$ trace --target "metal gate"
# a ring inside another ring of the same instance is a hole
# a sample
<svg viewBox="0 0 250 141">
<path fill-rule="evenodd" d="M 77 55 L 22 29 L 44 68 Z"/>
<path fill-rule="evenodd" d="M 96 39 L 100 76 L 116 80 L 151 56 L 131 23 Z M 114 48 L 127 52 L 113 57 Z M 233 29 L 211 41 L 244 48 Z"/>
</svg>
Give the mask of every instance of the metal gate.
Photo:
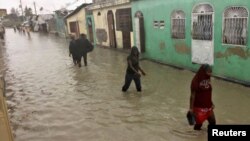
<svg viewBox="0 0 250 141">
<path fill-rule="evenodd" d="M 194 7 L 192 15 L 192 61 L 193 63 L 204 64 L 208 64 L 213 65 L 214 61 L 214 47 L 213 30 L 214 14 L 212 6 L 209 4 L 199 4 Z"/>
</svg>

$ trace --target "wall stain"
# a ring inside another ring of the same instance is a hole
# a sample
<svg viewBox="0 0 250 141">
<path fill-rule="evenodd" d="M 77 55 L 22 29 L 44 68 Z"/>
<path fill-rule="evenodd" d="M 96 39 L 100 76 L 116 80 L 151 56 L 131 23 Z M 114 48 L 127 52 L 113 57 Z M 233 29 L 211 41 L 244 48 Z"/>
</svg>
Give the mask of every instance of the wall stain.
<svg viewBox="0 0 250 141">
<path fill-rule="evenodd" d="M 187 45 L 182 43 L 183 44 L 175 44 L 175 46 L 174 46 L 177 53 L 184 54 L 190 54 L 191 50 Z"/>
<path fill-rule="evenodd" d="M 159 44 L 160 50 L 163 51 L 166 47 L 166 45 L 164 41 L 161 41 Z"/>
<path fill-rule="evenodd" d="M 224 58 L 228 59 L 228 57 L 230 57 L 234 55 L 235 55 L 241 58 L 242 59 L 246 60 L 250 57 L 250 53 L 249 49 L 245 49 L 241 47 L 234 47 L 232 48 L 227 48 L 225 52 L 219 52 L 215 53 L 215 57 L 218 58 Z"/>
<path fill-rule="evenodd" d="M 96 34 L 98 42 L 102 45 L 103 42 L 107 42 L 107 33 L 105 29 L 96 29 Z"/>
</svg>

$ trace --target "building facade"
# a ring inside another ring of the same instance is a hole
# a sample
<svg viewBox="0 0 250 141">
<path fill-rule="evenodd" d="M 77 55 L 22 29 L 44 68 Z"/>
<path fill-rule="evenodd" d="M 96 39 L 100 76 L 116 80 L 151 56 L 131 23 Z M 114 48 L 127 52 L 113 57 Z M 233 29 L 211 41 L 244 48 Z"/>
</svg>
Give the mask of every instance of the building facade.
<svg viewBox="0 0 250 141">
<path fill-rule="evenodd" d="M 89 4 L 83 4 L 77 8 L 72 12 L 69 14 L 64 18 L 66 22 L 67 28 L 67 33 L 70 34 L 75 34 L 78 38 L 81 33 L 87 34 L 86 19 L 86 11 L 85 7 Z"/>
<path fill-rule="evenodd" d="M 139 47 L 142 51 L 144 56 L 151 59 L 171 65 L 196 71 L 200 65 L 197 64 L 209 64 L 213 66 L 213 75 L 230 80 L 245 84 L 250 85 L 250 51 L 249 40 L 250 38 L 248 33 L 249 27 L 249 12 L 250 2 L 244 0 L 230 1 L 200 0 L 180 0 L 176 1 L 170 0 L 134 0 L 132 3 L 132 16 L 134 31 L 135 45 Z"/>
<path fill-rule="evenodd" d="M 130 0 L 95 0 L 91 6 L 89 8 L 92 12 L 95 25 L 95 30 L 94 28 L 95 36 L 94 36 L 97 45 L 113 48 L 115 48 L 130 49 L 134 42 L 133 41 L 132 16 L 131 18 L 131 14 L 132 10 L 131 8 L 131 4 Z"/>
</svg>

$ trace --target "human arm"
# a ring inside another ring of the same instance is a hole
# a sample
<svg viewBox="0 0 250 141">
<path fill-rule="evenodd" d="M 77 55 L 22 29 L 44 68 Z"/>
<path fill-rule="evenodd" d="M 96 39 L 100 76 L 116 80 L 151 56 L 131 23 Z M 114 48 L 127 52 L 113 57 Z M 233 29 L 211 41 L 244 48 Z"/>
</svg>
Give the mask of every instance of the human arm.
<svg viewBox="0 0 250 141">
<path fill-rule="evenodd" d="M 145 76 L 146 74 L 143 69 L 139 66 L 139 69 L 141 73 Z"/>
<path fill-rule="evenodd" d="M 130 58 L 127 59 L 129 67 L 138 75 L 140 76 L 140 73 L 133 67 L 132 62 Z"/>
</svg>

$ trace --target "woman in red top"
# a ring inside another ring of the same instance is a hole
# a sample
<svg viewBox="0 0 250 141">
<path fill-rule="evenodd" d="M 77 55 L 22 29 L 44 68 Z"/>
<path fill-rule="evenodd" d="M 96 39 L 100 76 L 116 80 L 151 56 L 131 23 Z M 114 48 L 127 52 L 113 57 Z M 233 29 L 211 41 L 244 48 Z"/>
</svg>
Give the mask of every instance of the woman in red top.
<svg viewBox="0 0 250 141">
<path fill-rule="evenodd" d="M 212 71 L 212 68 L 208 65 L 201 65 L 200 69 L 198 71 L 194 77 L 191 84 L 191 89 L 190 104 L 190 108 L 189 112 L 192 113 L 194 113 L 195 117 L 195 121 L 194 130 L 201 130 L 202 125 L 205 120 L 209 120 L 208 121 L 210 125 L 215 125 L 216 123 L 215 116 L 213 110 L 214 106 L 212 100 L 212 88 L 210 79 Z"/>
</svg>

